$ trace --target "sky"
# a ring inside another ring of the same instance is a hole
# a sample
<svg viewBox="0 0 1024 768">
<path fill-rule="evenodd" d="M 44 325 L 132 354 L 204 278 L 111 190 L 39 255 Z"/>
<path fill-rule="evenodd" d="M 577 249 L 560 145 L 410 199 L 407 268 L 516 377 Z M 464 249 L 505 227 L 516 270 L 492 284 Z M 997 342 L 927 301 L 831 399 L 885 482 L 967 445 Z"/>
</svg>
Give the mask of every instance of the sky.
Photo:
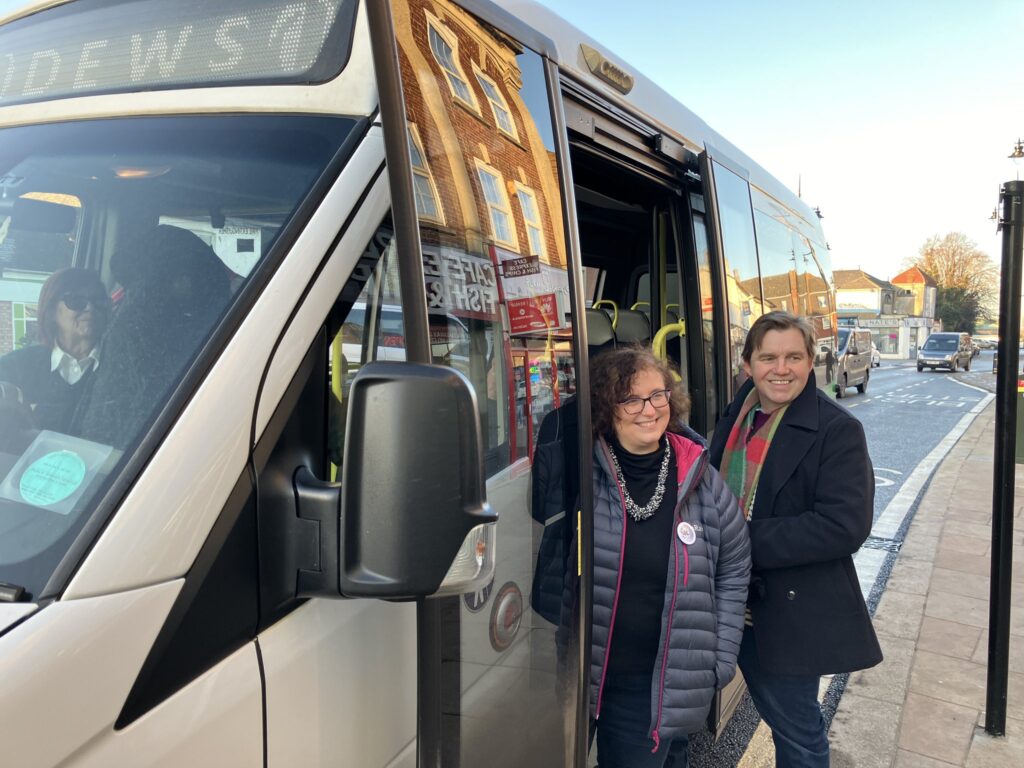
<svg viewBox="0 0 1024 768">
<path fill-rule="evenodd" d="M 862 0 L 842 2 L 831 0 L 634 0 L 539 0 L 666 90 L 744 152 L 821 211 L 835 269 L 862 269 L 883 280 L 897 275 L 929 237 L 962 231 L 999 265 L 1002 242 L 990 217 L 998 202 L 1000 184 L 1022 173 L 1008 157 L 1024 128 L 1024 0 Z"/>
</svg>

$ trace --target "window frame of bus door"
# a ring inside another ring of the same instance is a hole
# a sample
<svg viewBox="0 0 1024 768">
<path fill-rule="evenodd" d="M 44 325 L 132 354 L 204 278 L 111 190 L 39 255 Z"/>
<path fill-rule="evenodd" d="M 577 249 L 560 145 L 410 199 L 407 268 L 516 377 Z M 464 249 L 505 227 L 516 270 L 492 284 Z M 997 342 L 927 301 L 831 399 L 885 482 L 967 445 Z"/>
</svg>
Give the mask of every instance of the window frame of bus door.
<svg viewBox="0 0 1024 768">
<path fill-rule="evenodd" d="M 399 281 L 403 296 L 403 319 L 406 326 L 407 360 L 430 363 L 431 355 L 420 242 L 407 134 L 408 123 L 400 74 L 397 41 L 389 2 L 366 2 L 367 15 L 380 104 L 379 117 L 383 131 L 391 195 L 393 221 L 397 243 L 405 243 L 398 250 Z M 458 4 L 538 53 L 544 62 L 548 98 L 560 177 L 573 317 L 583 317 L 582 274 L 570 169 L 566 121 L 562 106 L 559 73 L 551 58 L 555 44 L 500 8 L 479 0 L 459 0 Z M 431 662 L 441 656 L 441 616 L 438 602 L 422 598 L 417 600 L 417 766 L 440 766 L 442 740 L 439 668 Z M 577 684 L 574 768 L 585 768 L 589 743 L 589 682 L 592 558 L 588 546 L 580 547 L 581 578 L 581 599 Z M 590 455 L 590 412 L 588 367 L 581 357 L 587 345 L 585 323 L 573 321 L 573 335 L 577 348 L 577 396 L 579 400 L 578 432 L 581 455 Z M 581 509 L 591 509 L 592 463 L 580 460 Z M 592 526 L 588 515 L 579 514 L 578 519 L 580 541 L 589 542 L 592 538 Z"/>
<path fill-rule="evenodd" d="M 588 343 L 585 317 L 586 297 L 586 280 L 583 271 L 567 125 L 559 69 L 551 59 L 542 54 L 545 67 L 548 101 L 551 106 L 556 155 L 561 187 L 572 317 L 572 330 L 577 359 L 576 388 L 578 423 L 580 505 L 577 513 L 577 541 L 580 584 L 578 598 L 580 602 L 577 636 L 579 643 L 575 721 L 574 768 L 585 768 L 588 760 L 590 723 L 589 718 L 593 568 L 593 481 L 592 462 L 585 459 L 593 454 Z"/>
<path fill-rule="evenodd" d="M 712 321 L 716 331 L 715 338 L 722 342 L 729 338 L 727 307 L 726 276 L 723 269 L 723 253 L 722 230 L 718 212 L 717 192 L 712 165 L 714 158 L 707 148 L 698 158 L 705 199 L 705 224 L 707 229 L 713 300 Z M 722 412 L 734 395 L 732 388 L 731 363 L 728 354 L 716 354 L 718 413 L 709 416 L 709 429 L 713 430 Z"/>
<path fill-rule="evenodd" d="M 690 379 L 691 411 L 689 421 L 691 428 L 706 437 L 710 435 L 712 423 L 707 394 L 709 384 L 707 380 L 704 356 L 703 331 L 695 233 L 690 195 L 691 190 L 687 184 L 684 188 L 683 200 L 672 201 L 671 212 L 677 246 L 676 278 L 679 282 L 680 317 L 686 324 L 684 353 L 687 357 L 687 371 Z M 703 393 L 697 414 L 699 423 L 694 423 L 693 388 Z M 683 216 L 688 226 L 683 227 Z M 712 350 L 714 357 L 719 356 Z"/>
<path fill-rule="evenodd" d="M 402 85 L 396 35 L 389 1 L 379 0 L 365 3 L 379 102 L 378 118 L 382 129 L 391 199 L 392 219 L 396 243 L 403 318 L 406 334 L 406 358 L 408 362 L 430 363 L 432 356 L 430 343 L 422 255 L 413 181 L 413 167 L 408 141 L 408 122 Z M 440 669 L 430 660 L 440 658 L 442 617 L 439 602 L 420 597 L 416 599 L 417 623 L 417 766 L 440 766 L 442 739 Z M 421 706 L 424 696 L 433 697 L 430 706 Z"/>
</svg>

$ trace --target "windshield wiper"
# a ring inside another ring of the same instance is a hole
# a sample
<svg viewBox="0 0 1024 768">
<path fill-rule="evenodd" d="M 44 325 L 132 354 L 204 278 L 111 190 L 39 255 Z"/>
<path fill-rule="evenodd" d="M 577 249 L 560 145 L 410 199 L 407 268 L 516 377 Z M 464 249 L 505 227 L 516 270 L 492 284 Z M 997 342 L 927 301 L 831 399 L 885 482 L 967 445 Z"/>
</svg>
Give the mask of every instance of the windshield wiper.
<svg viewBox="0 0 1024 768">
<path fill-rule="evenodd" d="M 24 587 L 3 582 L 0 582 L 0 602 L 20 602 L 24 595 L 25 591 Z"/>
</svg>

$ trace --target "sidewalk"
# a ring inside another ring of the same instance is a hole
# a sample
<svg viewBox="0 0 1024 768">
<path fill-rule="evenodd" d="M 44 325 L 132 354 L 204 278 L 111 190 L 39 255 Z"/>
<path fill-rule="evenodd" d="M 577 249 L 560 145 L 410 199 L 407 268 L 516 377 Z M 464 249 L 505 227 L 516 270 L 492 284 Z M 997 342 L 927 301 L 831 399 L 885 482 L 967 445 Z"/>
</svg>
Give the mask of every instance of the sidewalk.
<svg viewBox="0 0 1024 768">
<path fill-rule="evenodd" d="M 913 518 L 873 620 L 886 658 L 878 667 L 851 675 L 834 716 L 830 734 L 833 768 L 1014 768 L 1024 765 L 1024 611 L 1024 466 L 1016 474 L 1013 586 L 1006 736 L 994 739 L 984 732 L 992 507 L 992 486 L 995 407 L 994 400 L 975 420 L 938 467 Z M 994 389 L 994 376 L 989 372 L 956 374 L 963 382 Z"/>
</svg>

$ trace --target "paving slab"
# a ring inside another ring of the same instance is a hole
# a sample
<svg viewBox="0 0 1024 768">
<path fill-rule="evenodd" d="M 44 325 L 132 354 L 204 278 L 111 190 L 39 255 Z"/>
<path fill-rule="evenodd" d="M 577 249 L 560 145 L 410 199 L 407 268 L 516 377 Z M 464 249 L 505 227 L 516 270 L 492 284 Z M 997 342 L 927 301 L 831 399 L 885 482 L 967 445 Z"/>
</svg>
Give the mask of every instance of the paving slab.
<svg viewBox="0 0 1024 768">
<path fill-rule="evenodd" d="M 881 634 L 878 637 L 883 653 L 883 662 L 877 666 L 850 674 L 844 696 L 851 694 L 858 696 L 901 706 L 906 696 L 915 650 L 915 642 L 910 639 Z"/>
<path fill-rule="evenodd" d="M 916 647 L 919 650 L 971 660 L 976 663 L 985 663 L 985 653 L 981 659 L 977 658 L 983 645 L 983 637 L 987 637 L 987 633 L 980 628 L 926 616 L 923 619 Z"/>
<path fill-rule="evenodd" d="M 986 666 L 968 660 L 919 650 L 914 657 L 910 678 L 910 691 L 917 694 L 979 710 L 984 707 L 986 692 Z"/>
<path fill-rule="evenodd" d="M 915 753 L 902 750 L 898 750 L 893 768 L 949 768 L 955 764 L 934 759 Z"/>
<path fill-rule="evenodd" d="M 886 590 L 880 601 L 874 617 L 874 625 L 877 633 L 913 640 L 916 640 L 924 613 L 927 598 L 923 595 Z"/>
<path fill-rule="evenodd" d="M 989 608 L 987 600 L 944 592 L 931 591 L 928 596 L 925 611 L 927 616 L 981 628 L 987 628 L 989 617 Z"/>
<path fill-rule="evenodd" d="M 1020 674 L 1024 673 L 1024 636 L 1011 634 L 1009 640 L 1009 671 Z M 972 660 L 979 663 L 987 663 L 988 653 L 989 634 L 987 630 L 983 630 L 974 653 Z"/>
<path fill-rule="evenodd" d="M 930 562 L 935 558 L 935 554 L 938 547 L 939 536 L 934 534 L 930 535 L 908 536 L 905 541 L 900 551 L 900 558 L 913 558 L 926 560 Z"/>
<path fill-rule="evenodd" d="M 830 739 L 832 743 L 830 768 L 890 768 L 896 745 L 902 705 L 902 696 L 899 703 L 882 702 L 872 698 L 864 698 L 848 691 L 843 697 L 844 701 L 850 696 L 849 706 L 856 716 L 849 716 L 843 711 L 837 711 L 830 730 Z"/>
<path fill-rule="evenodd" d="M 942 592 L 964 596 L 988 601 L 990 593 L 990 580 L 988 574 L 967 573 L 946 568 L 934 566 L 930 585 L 931 591 Z"/>
<path fill-rule="evenodd" d="M 971 743 L 966 762 L 966 768 L 1018 768 L 1024 765 L 1024 721 L 1008 718 L 1006 724 L 1006 734 L 1002 737 L 992 737 L 980 726 L 976 727 L 974 737 Z"/>
<path fill-rule="evenodd" d="M 892 569 L 885 589 L 906 593 L 922 595 L 927 594 L 932 577 L 933 567 L 932 563 L 926 561 L 900 557 Z"/>
<path fill-rule="evenodd" d="M 957 765 L 964 765 L 974 730 L 978 710 L 934 699 L 910 692 L 905 702 L 898 744 L 901 749 L 938 760 L 944 760 Z"/>
</svg>

